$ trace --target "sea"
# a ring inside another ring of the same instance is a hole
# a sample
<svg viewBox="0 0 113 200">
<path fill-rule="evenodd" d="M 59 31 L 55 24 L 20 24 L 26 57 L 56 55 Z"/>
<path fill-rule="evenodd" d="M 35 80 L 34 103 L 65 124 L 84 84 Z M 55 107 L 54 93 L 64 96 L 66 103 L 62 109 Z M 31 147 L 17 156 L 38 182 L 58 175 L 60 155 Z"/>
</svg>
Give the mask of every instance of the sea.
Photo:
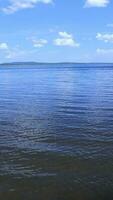
<svg viewBox="0 0 113 200">
<path fill-rule="evenodd" d="M 113 200 L 113 64 L 101 63 L 66 63 L 48 64 L 16 63 L 14 64 L 5 64 L 0 66 L 0 200 Z"/>
</svg>

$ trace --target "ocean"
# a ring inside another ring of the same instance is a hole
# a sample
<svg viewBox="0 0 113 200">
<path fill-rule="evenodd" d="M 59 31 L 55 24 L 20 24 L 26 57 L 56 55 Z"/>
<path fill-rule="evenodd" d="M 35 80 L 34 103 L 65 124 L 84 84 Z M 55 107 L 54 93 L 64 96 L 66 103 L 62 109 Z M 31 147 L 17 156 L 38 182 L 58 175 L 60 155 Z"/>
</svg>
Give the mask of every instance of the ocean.
<svg viewBox="0 0 113 200">
<path fill-rule="evenodd" d="M 88 64 L 60 63 L 58 64 L 29 64 L 9 65 L 5 64 L 0 66 L 0 200 L 113 200 L 113 64 Z"/>
</svg>

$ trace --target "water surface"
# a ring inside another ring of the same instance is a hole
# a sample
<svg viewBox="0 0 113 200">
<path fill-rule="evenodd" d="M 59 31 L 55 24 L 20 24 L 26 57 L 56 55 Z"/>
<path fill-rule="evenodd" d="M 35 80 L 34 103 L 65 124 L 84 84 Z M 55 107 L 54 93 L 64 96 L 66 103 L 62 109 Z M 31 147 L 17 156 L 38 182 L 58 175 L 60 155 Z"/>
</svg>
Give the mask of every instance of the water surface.
<svg viewBox="0 0 113 200">
<path fill-rule="evenodd" d="M 113 66 L 105 64 L 61 64 L 45 65 L 17 66 L 5 65 L 0 67 L 0 200 L 25 200 L 81 200 L 113 200 Z"/>
</svg>

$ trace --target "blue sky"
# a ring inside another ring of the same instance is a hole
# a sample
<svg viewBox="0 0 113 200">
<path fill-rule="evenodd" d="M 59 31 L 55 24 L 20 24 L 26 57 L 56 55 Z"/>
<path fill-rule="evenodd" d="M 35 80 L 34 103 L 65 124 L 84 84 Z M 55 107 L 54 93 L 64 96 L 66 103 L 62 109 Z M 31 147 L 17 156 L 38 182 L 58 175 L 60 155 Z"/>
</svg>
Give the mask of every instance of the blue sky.
<svg viewBox="0 0 113 200">
<path fill-rule="evenodd" d="M 1 27 L 0 32 L 0 62 L 25 61 L 52 62 L 113 62 L 113 0 L 0 0 L 0 23 Z"/>
</svg>

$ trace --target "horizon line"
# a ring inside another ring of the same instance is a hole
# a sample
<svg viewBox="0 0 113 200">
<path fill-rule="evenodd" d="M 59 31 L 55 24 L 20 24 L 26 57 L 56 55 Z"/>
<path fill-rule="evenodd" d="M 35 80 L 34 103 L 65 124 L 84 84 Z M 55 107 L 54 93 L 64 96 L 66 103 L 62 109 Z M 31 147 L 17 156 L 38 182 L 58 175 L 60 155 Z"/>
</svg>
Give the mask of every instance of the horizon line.
<svg viewBox="0 0 113 200">
<path fill-rule="evenodd" d="M 21 64 L 113 64 L 113 62 L 75 62 L 71 61 L 73 62 L 70 61 L 66 62 L 66 61 L 52 62 L 45 62 L 31 61 L 24 61 L 26 62 L 22 61 L 14 61 L 10 62 L 4 62 L 0 63 L 0 65 L 5 65 L 18 64 L 18 65 Z"/>
</svg>

